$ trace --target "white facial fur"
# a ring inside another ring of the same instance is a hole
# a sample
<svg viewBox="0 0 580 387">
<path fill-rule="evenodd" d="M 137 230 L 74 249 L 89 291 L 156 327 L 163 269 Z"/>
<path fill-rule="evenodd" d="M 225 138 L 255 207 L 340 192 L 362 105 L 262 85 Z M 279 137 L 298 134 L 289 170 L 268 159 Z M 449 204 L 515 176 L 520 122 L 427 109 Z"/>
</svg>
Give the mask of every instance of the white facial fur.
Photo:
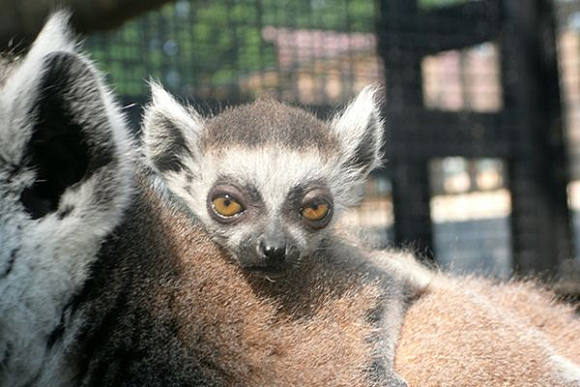
<svg viewBox="0 0 580 387">
<path fill-rule="evenodd" d="M 185 166 L 197 176 L 192 182 L 188 182 L 184 174 L 173 173 L 166 176 L 169 185 L 201 219 L 208 229 L 220 242 L 225 243 L 230 247 L 239 246 L 256 225 L 255 223 L 241 223 L 225 227 L 210 216 L 207 207 L 207 197 L 215 181 L 221 176 L 234 176 L 236 182 L 252 184 L 259 191 L 266 207 L 262 223 L 273 226 L 282 216 L 281 212 L 288 194 L 293 188 L 308 181 L 327 181 L 331 192 L 340 193 L 340 189 L 332 184 L 340 181 L 335 176 L 340 172 L 335 164 L 315 152 L 302 152 L 274 147 L 255 149 L 233 148 L 223 152 L 215 152 L 204 154 L 199 164 L 190 159 Z M 324 229 L 314 233 L 306 233 L 303 227 L 287 223 L 287 228 L 303 254 L 313 253 L 312 248 L 316 247 L 315 240 L 319 240 L 327 234 Z M 335 200 L 333 220 L 337 218 L 344 208 L 339 200 Z M 284 179 L 277 178 L 282 172 Z M 331 223 L 327 229 L 333 228 Z"/>
</svg>

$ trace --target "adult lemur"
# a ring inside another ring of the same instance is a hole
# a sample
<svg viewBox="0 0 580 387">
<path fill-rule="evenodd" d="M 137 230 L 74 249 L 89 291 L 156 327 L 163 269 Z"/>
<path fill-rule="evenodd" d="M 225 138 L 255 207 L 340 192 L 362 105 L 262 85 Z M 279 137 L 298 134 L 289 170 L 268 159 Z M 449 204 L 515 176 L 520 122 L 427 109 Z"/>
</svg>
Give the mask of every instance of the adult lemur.
<svg viewBox="0 0 580 387">
<path fill-rule="evenodd" d="M 125 386 L 387 386 L 389 381 L 373 379 L 373 361 L 377 359 L 377 305 L 383 290 L 376 282 L 362 277 L 332 288 L 328 278 L 301 278 L 302 283 L 313 285 L 297 292 L 295 299 L 274 296 L 272 284 L 260 278 L 251 280 L 208 236 L 200 223 L 138 159 L 119 111 L 96 70 L 68 36 L 63 15 L 53 17 L 25 56 L 0 59 L 0 387 Z M 550 304 L 550 298 L 533 289 L 510 284 L 499 287 L 483 282 L 444 280 L 433 285 L 407 312 L 396 357 L 397 370 L 415 386 L 507 385 L 512 386 L 575 386 L 580 377 L 576 364 L 580 363 L 579 323 L 570 308 Z"/>
</svg>

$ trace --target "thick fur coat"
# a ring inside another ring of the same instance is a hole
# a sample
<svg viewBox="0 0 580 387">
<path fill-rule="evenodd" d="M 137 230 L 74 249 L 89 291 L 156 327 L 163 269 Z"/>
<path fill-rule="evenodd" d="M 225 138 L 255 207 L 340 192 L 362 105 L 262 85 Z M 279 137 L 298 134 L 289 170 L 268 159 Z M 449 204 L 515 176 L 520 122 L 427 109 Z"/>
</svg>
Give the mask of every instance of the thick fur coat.
<svg viewBox="0 0 580 387">
<path fill-rule="evenodd" d="M 532 282 L 520 282 L 496 283 L 486 279 L 472 277 L 460 278 L 437 274 L 425 294 L 408 310 L 402 330 L 396 358 L 396 370 L 408 380 L 410 386 L 580 386 L 580 321 L 572 306 L 559 303 L 552 293 Z"/>
<path fill-rule="evenodd" d="M 368 339 L 378 332 L 367 300 L 376 300 L 379 278 L 344 277 L 339 282 L 317 277 L 317 267 L 305 268 L 293 294 L 278 294 L 276 283 L 254 282 L 214 243 L 182 202 L 174 197 L 140 160 L 116 105 L 91 62 L 77 52 L 66 31 L 66 16 L 53 16 L 29 52 L 20 59 L 3 61 L 0 81 L 0 386 L 295 386 L 374 386 L 390 384 L 374 378 L 377 354 Z M 406 317 L 396 359 L 396 368 L 413 386 L 526 385 L 578 386 L 578 322 L 570 309 L 552 303 L 550 296 L 526 284 L 492 285 L 485 281 L 434 276 L 415 267 L 431 281 L 428 293 L 411 306 Z M 410 266 L 383 257 L 386 266 L 408 276 Z M 350 271 L 348 260 L 343 268 Z"/>
</svg>

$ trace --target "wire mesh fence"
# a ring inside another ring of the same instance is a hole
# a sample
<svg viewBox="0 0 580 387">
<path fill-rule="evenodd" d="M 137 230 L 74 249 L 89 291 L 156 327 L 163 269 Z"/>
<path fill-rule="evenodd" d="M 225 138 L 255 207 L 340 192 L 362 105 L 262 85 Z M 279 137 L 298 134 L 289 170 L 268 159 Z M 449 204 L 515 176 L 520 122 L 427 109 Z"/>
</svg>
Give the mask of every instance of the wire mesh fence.
<svg viewBox="0 0 580 387">
<path fill-rule="evenodd" d="M 272 96 L 285 101 L 316 105 L 342 102 L 369 83 L 382 80 L 383 72 L 376 51 L 376 37 L 374 33 L 374 3 L 367 1 L 289 1 L 259 0 L 193 2 L 180 0 L 144 17 L 127 23 L 121 31 L 90 37 L 88 44 L 96 59 L 105 65 L 120 95 L 140 97 L 148 92 L 143 80 L 152 77 L 159 80 L 174 93 L 201 99 L 218 99 L 238 103 L 260 96 Z"/>
<path fill-rule="evenodd" d="M 228 0 L 196 1 L 180 0 L 130 22 L 117 31 L 89 36 L 86 45 L 107 74 L 135 122 L 139 120 L 140 107 L 147 99 L 147 79 L 159 80 L 172 92 L 207 110 L 250 101 L 260 96 L 270 96 L 289 103 L 303 105 L 324 116 L 334 106 L 343 104 L 369 83 L 383 84 L 385 90 L 384 113 L 387 119 L 386 166 L 371 178 L 362 205 L 346 217 L 346 224 L 360 226 L 376 246 L 409 245 L 459 271 L 482 271 L 505 277 L 514 271 L 552 270 L 571 257 L 570 235 L 579 241 L 580 180 L 580 0 L 522 2 L 514 0 L 333 0 Z M 530 47 L 523 45 L 524 39 L 533 39 Z M 526 27 L 522 16 L 533 24 Z"/>
</svg>

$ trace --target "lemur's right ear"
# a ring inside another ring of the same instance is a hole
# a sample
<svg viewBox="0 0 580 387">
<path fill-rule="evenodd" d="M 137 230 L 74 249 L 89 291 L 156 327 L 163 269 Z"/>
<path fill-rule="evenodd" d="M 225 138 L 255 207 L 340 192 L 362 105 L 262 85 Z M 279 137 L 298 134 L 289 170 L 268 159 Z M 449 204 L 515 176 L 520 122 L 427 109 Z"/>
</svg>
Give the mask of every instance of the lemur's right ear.
<svg viewBox="0 0 580 387">
<path fill-rule="evenodd" d="M 151 82 L 152 102 L 145 109 L 143 124 L 143 133 L 144 151 L 147 158 L 156 170 L 162 174 L 181 171 L 184 167 L 183 159 L 185 155 L 197 160 L 198 150 L 197 140 L 204 124 L 204 120 L 193 108 L 184 106 L 174 98 L 158 84 Z"/>
<path fill-rule="evenodd" d="M 379 111 L 379 104 L 376 97 L 377 89 L 373 84 L 364 88 L 342 113 L 337 115 L 331 122 L 331 127 L 340 142 L 343 173 L 348 172 L 354 181 L 363 181 L 372 170 L 381 165 L 381 150 L 383 134 L 383 126 Z"/>
</svg>

